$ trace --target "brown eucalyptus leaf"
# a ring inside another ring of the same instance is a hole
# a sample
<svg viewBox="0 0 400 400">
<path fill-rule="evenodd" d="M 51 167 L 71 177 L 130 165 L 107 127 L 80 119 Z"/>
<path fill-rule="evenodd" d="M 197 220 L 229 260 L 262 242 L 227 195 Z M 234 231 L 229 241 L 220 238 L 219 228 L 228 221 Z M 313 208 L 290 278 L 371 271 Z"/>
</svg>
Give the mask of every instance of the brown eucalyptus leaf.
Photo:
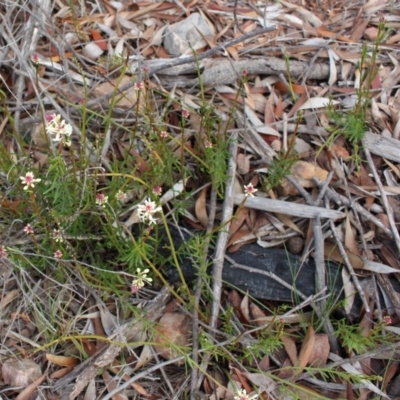
<svg viewBox="0 0 400 400">
<path fill-rule="evenodd" d="M 310 356 L 308 364 L 309 365 L 316 368 L 326 366 L 330 350 L 329 340 L 327 334 L 315 334 L 315 340 L 314 345 Z"/>
<path fill-rule="evenodd" d="M 197 218 L 203 227 L 207 227 L 208 223 L 208 216 L 206 206 L 207 187 L 204 187 L 200 192 L 195 204 L 195 214 Z"/>
<path fill-rule="evenodd" d="M 314 329 L 311 325 L 309 325 L 307 331 L 306 335 L 303 341 L 300 351 L 297 365 L 299 368 L 298 374 L 305 366 L 309 364 L 315 343 L 316 339 L 314 338 L 316 337 Z"/>
<path fill-rule="evenodd" d="M 285 334 L 285 335 L 280 336 L 287 354 L 289 357 L 292 363 L 292 365 L 296 365 L 298 361 L 297 348 L 294 338 L 290 336 Z"/>
<path fill-rule="evenodd" d="M 77 358 L 57 355 L 56 355 L 48 353 L 46 355 L 46 359 L 56 365 L 66 367 L 70 367 L 79 364 L 79 360 Z"/>
<path fill-rule="evenodd" d="M 335 261 L 338 263 L 343 264 L 343 258 L 338 247 L 334 244 L 329 242 L 325 242 L 324 245 L 324 251 L 325 257 L 326 259 Z M 356 254 L 355 254 L 348 250 L 345 250 L 346 254 L 350 261 L 354 269 L 363 269 L 364 265 L 364 262 L 362 258 Z"/>
<path fill-rule="evenodd" d="M 158 344 L 154 346 L 155 350 L 159 353 L 160 356 L 168 360 L 176 357 L 182 354 L 177 351 L 173 348 L 188 346 L 190 341 L 191 331 L 191 323 L 190 319 L 187 315 L 179 313 L 165 313 L 160 320 L 157 326 L 156 331 L 154 336 L 155 340 Z M 184 364 L 184 360 L 177 362 L 178 365 Z"/>
</svg>

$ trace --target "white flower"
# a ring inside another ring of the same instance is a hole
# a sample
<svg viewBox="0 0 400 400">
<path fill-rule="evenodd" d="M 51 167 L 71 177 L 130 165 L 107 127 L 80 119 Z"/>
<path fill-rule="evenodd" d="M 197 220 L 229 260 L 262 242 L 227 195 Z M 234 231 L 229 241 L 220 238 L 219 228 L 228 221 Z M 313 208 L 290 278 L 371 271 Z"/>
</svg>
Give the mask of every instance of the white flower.
<svg viewBox="0 0 400 400">
<path fill-rule="evenodd" d="M 128 198 L 126 197 L 128 197 L 126 193 L 125 193 L 120 190 L 119 190 L 116 195 L 117 196 L 115 196 L 118 201 L 123 202 Z"/>
<path fill-rule="evenodd" d="M 251 183 L 247 184 L 249 185 L 244 185 L 245 198 L 246 197 L 254 197 L 254 193 L 258 191 L 258 189 L 254 188 L 253 184 Z"/>
<path fill-rule="evenodd" d="M 162 194 L 162 188 L 159 186 L 154 186 L 152 191 L 154 195 L 159 196 Z"/>
<path fill-rule="evenodd" d="M 24 230 L 23 228 L 24 233 L 29 234 L 34 234 L 34 230 L 32 226 L 28 223 L 24 228 Z"/>
<path fill-rule="evenodd" d="M 62 243 L 63 241 L 63 237 L 61 231 L 57 229 L 53 229 L 52 236 L 52 237 L 55 241 L 57 243 Z"/>
<path fill-rule="evenodd" d="M 253 396 L 248 395 L 246 391 L 243 388 L 241 391 L 240 389 L 234 397 L 234 400 L 255 400 L 259 398 L 259 396 L 257 395 L 251 395 Z"/>
<path fill-rule="evenodd" d="M 132 293 L 137 293 L 143 286 L 144 288 L 145 283 L 151 284 L 152 280 L 152 278 L 147 277 L 147 275 L 149 271 L 149 269 L 142 270 L 141 271 L 139 267 L 136 271 L 137 273 L 137 277 L 132 281 L 131 292 Z"/>
<path fill-rule="evenodd" d="M 42 180 L 38 178 L 36 179 L 33 173 L 34 172 L 27 172 L 25 176 L 21 177 L 20 178 L 22 182 L 25 186 L 24 185 L 24 190 L 27 190 L 34 187 L 36 182 L 40 182 Z"/>
<path fill-rule="evenodd" d="M 108 202 L 108 197 L 101 193 L 97 193 L 96 196 L 96 204 L 104 208 Z"/>
<path fill-rule="evenodd" d="M 52 114 L 54 115 L 46 116 L 46 131 L 47 133 L 55 143 L 62 142 L 67 146 L 71 146 L 71 142 L 70 137 L 72 133 L 72 126 L 61 119 L 61 115 L 56 115 Z"/>
<path fill-rule="evenodd" d="M 134 88 L 136 91 L 140 91 L 142 88 L 143 90 L 144 84 L 143 82 L 137 82 L 134 84 Z"/>
<path fill-rule="evenodd" d="M 155 202 L 151 201 L 150 199 L 146 199 L 143 203 L 138 206 L 138 215 L 142 222 L 148 221 L 150 225 L 151 224 L 156 224 L 156 219 L 152 216 L 156 213 L 162 210 L 162 206 L 157 206 Z"/>
<path fill-rule="evenodd" d="M 59 250 L 58 250 L 54 253 L 54 257 L 60 259 L 64 256 L 63 255 L 61 251 Z"/>
<path fill-rule="evenodd" d="M 6 258 L 8 254 L 7 251 L 8 250 L 4 247 L 6 246 L 0 245 L 0 258 Z"/>
</svg>

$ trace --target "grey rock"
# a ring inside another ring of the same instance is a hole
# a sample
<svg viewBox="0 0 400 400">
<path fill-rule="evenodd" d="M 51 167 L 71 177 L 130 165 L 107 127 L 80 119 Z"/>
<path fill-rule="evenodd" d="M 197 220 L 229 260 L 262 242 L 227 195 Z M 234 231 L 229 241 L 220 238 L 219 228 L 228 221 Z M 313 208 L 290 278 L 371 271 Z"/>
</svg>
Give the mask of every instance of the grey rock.
<svg viewBox="0 0 400 400">
<path fill-rule="evenodd" d="M 196 50 L 202 48 L 207 44 L 202 35 L 208 39 L 210 39 L 214 36 L 214 32 L 206 20 L 198 13 L 194 13 L 184 20 L 169 26 L 165 29 L 164 46 L 168 53 L 174 56 L 179 56 L 186 53 L 192 49 Z"/>
</svg>

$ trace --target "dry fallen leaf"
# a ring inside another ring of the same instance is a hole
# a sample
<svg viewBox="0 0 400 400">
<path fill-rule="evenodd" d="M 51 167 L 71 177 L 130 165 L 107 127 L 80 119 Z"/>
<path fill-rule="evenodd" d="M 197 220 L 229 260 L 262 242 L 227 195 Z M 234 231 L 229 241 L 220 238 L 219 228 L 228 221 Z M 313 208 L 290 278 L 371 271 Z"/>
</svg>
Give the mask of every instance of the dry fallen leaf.
<svg viewBox="0 0 400 400">
<path fill-rule="evenodd" d="M 43 382 L 47 375 L 48 374 L 43 374 L 25 388 L 23 389 L 15 399 L 18 400 L 29 400 L 32 398 L 36 391 L 39 385 Z"/>
<path fill-rule="evenodd" d="M 21 360 L 15 359 L 9 359 L 4 362 L 1 369 L 2 377 L 4 383 L 10 386 L 22 387 L 26 387 L 40 377 L 42 373 L 40 366 L 32 360 L 26 359 Z"/>
<path fill-rule="evenodd" d="M 200 192 L 195 204 L 195 214 L 197 218 L 203 227 L 207 227 L 208 225 L 208 216 L 206 206 L 207 206 L 206 202 L 206 198 L 208 189 L 208 187 L 204 187 Z"/>
<path fill-rule="evenodd" d="M 302 344 L 298 358 L 298 362 L 297 365 L 300 369 L 296 373 L 300 373 L 305 366 L 309 365 L 313 351 L 316 339 L 316 337 L 314 329 L 310 324 L 307 330 L 307 331 L 307 332 Z"/>
<path fill-rule="evenodd" d="M 298 361 L 298 357 L 296 344 L 294 338 L 291 336 L 285 334 L 285 335 L 280 336 L 283 343 L 285 349 L 288 356 L 291 361 L 292 365 L 296 365 Z"/>
<path fill-rule="evenodd" d="M 56 365 L 65 367 L 69 367 L 77 365 L 80 361 L 76 358 L 72 357 L 62 356 L 46 353 L 46 359 L 50 362 Z"/>
<path fill-rule="evenodd" d="M 110 392 L 116 388 L 117 388 L 119 379 L 117 380 L 113 379 L 113 377 L 106 371 L 102 371 L 102 376 L 106 385 L 107 390 Z M 128 396 L 122 391 L 118 393 L 114 395 L 113 395 L 112 399 L 115 400 L 128 400 Z"/>
<path fill-rule="evenodd" d="M 328 335 L 324 334 L 315 334 L 315 340 L 314 345 L 310 356 L 308 364 L 309 365 L 316 368 L 320 367 L 324 367 L 327 363 L 328 357 L 330 352 L 330 348 Z"/>
<path fill-rule="evenodd" d="M 179 313 L 165 313 L 160 320 L 157 326 L 155 336 L 154 335 L 155 340 L 158 344 L 154 346 L 159 355 L 168 360 L 182 355 L 176 348 L 180 346 L 188 346 L 191 334 L 190 332 L 191 326 L 190 319 L 187 315 Z M 177 362 L 178 365 L 184 364 L 184 360 Z"/>
<path fill-rule="evenodd" d="M 315 177 L 322 181 L 325 181 L 328 175 L 328 172 L 314 164 L 304 161 L 298 161 L 294 163 L 291 169 L 291 177 L 297 181 L 303 188 L 311 188 L 317 186 L 313 180 L 314 176 Z M 291 195 L 298 195 L 298 190 L 289 182 L 285 178 L 279 188 L 280 194 L 284 196 Z"/>
<path fill-rule="evenodd" d="M 337 245 L 325 241 L 324 244 L 324 251 L 325 257 L 326 259 L 335 261 L 341 264 L 343 264 L 343 258 L 341 254 Z M 364 267 L 364 262 L 362 258 L 356 254 L 355 254 L 348 250 L 346 250 L 346 254 L 350 261 L 354 269 L 363 269 Z"/>
</svg>

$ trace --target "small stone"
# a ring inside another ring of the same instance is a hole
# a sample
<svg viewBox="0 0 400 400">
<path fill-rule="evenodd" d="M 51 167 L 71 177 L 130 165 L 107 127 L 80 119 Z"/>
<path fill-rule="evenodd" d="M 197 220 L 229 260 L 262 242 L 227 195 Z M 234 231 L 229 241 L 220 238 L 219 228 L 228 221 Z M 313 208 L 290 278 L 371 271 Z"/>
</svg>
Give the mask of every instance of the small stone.
<svg viewBox="0 0 400 400">
<path fill-rule="evenodd" d="M 95 61 L 93 60 L 97 60 L 103 53 L 103 50 L 96 44 L 91 42 L 92 43 L 88 43 L 83 49 L 83 55 L 89 59 Z"/>
<path fill-rule="evenodd" d="M 287 243 L 289 252 L 293 254 L 299 254 L 303 251 L 304 245 L 304 239 L 298 236 L 297 236 L 289 239 Z"/>
</svg>

